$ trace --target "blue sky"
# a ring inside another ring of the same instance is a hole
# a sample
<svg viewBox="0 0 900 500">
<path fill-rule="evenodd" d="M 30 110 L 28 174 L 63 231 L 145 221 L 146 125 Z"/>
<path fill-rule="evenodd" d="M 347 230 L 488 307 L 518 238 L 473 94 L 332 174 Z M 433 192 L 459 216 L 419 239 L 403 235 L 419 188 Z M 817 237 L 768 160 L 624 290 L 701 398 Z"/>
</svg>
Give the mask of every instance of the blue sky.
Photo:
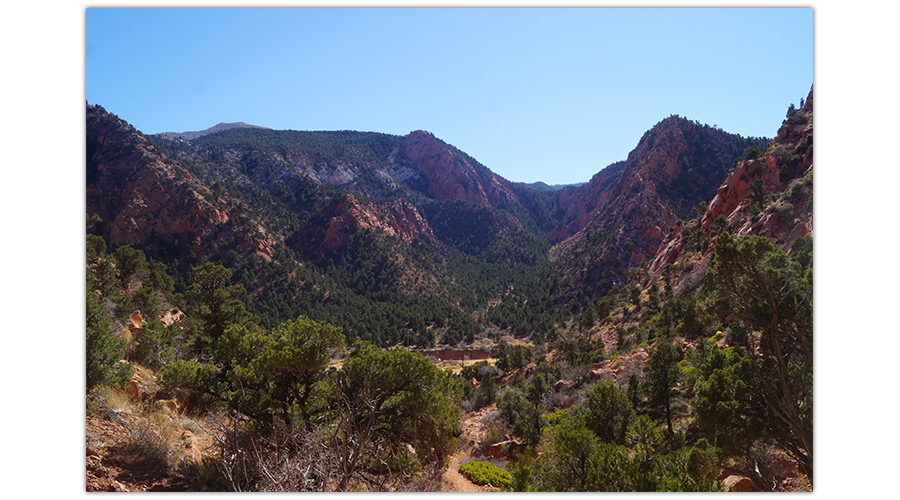
<svg viewBox="0 0 900 500">
<path fill-rule="evenodd" d="M 813 82 L 813 9 L 785 9 L 545 9 L 88 9 L 85 18 L 85 90 L 88 103 L 100 104 L 147 134 L 205 129 L 220 122 L 240 121 L 277 129 L 374 131 L 402 135 L 423 128 L 465 151 L 503 177 L 516 182 L 581 183 L 612 162 L 625 159 L 645 131 L 669 115 L 676 114 L 746 136 L 773 136 L 790 104 L 805 98 Z"/>
</svg>

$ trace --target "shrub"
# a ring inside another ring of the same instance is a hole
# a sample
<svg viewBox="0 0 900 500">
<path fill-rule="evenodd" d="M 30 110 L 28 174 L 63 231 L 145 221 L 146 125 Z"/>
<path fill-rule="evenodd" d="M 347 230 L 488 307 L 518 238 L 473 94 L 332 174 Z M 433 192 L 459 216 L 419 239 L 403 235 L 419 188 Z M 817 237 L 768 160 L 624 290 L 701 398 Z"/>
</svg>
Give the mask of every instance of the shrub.
<svg viewBox="0 0 900 500">
<path fill-rule="evenodd" d="M 758 147 L 754 146 L 750 146 L 745 149 L 743 156 L 743 160 L 752 160 L 760 157 L 763 153 Z"/>
<path fill-rule="evenodd" d="M 140 466 L 147 469 L 164 473 L 175 469 L 181 456 L 178 450 L 177 442 L 169 436 L 156 432 L 149 426 L 140 425 L 134 427 L 128 439 L 112 447 L 109 454 L 112 462 L 118 465 L 126 467 L 135 467 Z"/>
<path fill-rule="evenodd" d="M 761 211 L 760 205 L 751 202 L 743 205 L 742 210 L 745 214 L 749 216 L 754 220 L 758 217 Z"/>
<path fill-rule="evenodd" d="M 479 461 L 472 461 L 461 464 L 458 471 L 469 479 L 469 480 L 478 485 L 490 485 L 495 486 L 501 489 L 509 488 L 511 481 L 510 474 L 489 462 Z"/>
</svg>

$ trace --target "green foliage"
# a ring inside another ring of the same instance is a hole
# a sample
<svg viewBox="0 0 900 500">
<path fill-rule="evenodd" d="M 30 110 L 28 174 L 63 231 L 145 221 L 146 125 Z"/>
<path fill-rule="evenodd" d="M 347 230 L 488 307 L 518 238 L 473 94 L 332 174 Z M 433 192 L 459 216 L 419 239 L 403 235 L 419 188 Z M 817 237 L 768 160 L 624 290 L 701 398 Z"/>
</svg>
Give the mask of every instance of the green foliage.
<svg viewBox="0 0 900 500">
<path fill-rule="evenodd" d="M 812 268 L 802 270 L 801 263 L 792 260 L 771 241 L 762 237 L 751 236 L 737 238 L 723 232 L 715 239 L 716 255 L 706 275 L 706 281 L 716 299 L 720 313 L 735 319 L 735 326 L 747 330 L 746 345 L 754 380 L 773 416 L 771 432 L 775 433 L 780 447 L 799 461 L 802 473 L 812 476 L 813 442 L 812 438 L 813 368 Z"/>
<path fill-rule="evenodd" d="M 756 220 L 758 217 L 762 209 L 760 205 L 756 203 L 750 202 L 743 205 L 742 208 L 743 213 L 744 213 L 751 217 L 751 219 Z"/>
<path fill-rule="evenodd" d="M 497 407 L 510 426 L 512 435 L 523 440 L 526 446 L 535 446 L 539 441 L 546 425 L 545 408 L 543 404 L 543 398 L 549 389 L 547 382 L 542 374 L 537 374 L 532 380 L 532 384 L 528 385 L 524 391 L 517 388 L 508 388 L 497 397 Z"/>
<path fill-rule="evenodd" d="M 545 491 L 715 491 L 718 487 L 714 480 L 719 471 L 718 450 L 702 439 L 693 447 L 678 446 L 669 454 L 663 453 L 663 432 L 647 415 L 642 415 L 629 425 L 627 435 L 632 451 L 624 446 L 603 442 L 588 428 L 582 414 L 575 413 L 547 431 L 538 449 L 539 457 L 532 465 L 530 455 L 520 456 L 511 465 L 516 491 L 536 490 Z"/>
<path fill-rule="evenodd" d="M 253 317 L 246 310 L 239 298 L 246 295 L 246 291 L 242 285 L 231 285 L 232 272 L 220 264 L 206 263 L 200 266 L 192 268 L 191 281 L 186 293 L 186 298 L 195 304 L 188 312 L 201 322 L 201 326 L 191 340 L 193 351 L 202 356 L 209 356 L 227 328 L 234 325 L 245 325 L 253 321 Z"/>
<path fill-rule="evenodd" d="M 344 362 L 340 375 L 340 385 L 345 401 L 362 402 L 369 407 L 360 413 L 372 421 L 373 428 L 385 431 L 389 430 L 413 445 L 421 457 L 435 455 L 442 457 L 449 452 L 457 422 L 459 402 L 462 394 L 461 383 L 449 372 L 441 371 L 424 356 L 399 348 L 384 350 L 364 341 L 357 341 Z"/>
<path fill-rule="evenodd" d="M 474 379 L 480 382 L 480 386 L 476 388 L 472 388 L 467 384 L 464 385 L 466 399 L 471 402 L 471 409 L 478 409 L 493 403 L 498 390 L 497 377 L 500 373 L 499 370 L 491 366 L 485 361 L 481 361 L 473 365 L 466 365 L 461 371 L 460 376 L 465 382 Z"/>
<path fill-rule="evenodd" d="M 813 241 L 811 236 L 807 235 L 804 235 L 797 238 L 791 245 L 791 259 L 799 263 L 804 270 L 812 266 L 813 258 Z"/>
<path fill-rule="evenodd" d="M 147 263 L 143 252 L 128 245 L 124 245 L 117 248 L 111 256 L 116 266 L 120 281 L 120 287 L 124 289 L 128 287 L 128 280 L 136 273 L 141 272 L 145 272 L 147 268 Z"/>
<path fill-rule="evenodd" d="M 744 160 L 752 160 L 761 157 L 764 153 L 757 146 L 751 145 L 744 150 L 743 157 Z"/>
<path fill-rule="evenodd" d="M 787 182 L 797 177 L 803 173 L 801 167 L 803 159 L 801 155 L 797 154 L 792 154 L 781 165 L 779 172 L 779 180 L 782 182 Z"/>
<path fill-rule="evenodd" d="M 625 436 L 628 426 L 635 416 L 632 405 L 627 396 L 611 381 L 600 381 L 585 390 L 585 419 L 587 427 L 591 429 L 601 441 L 609 443 L 624 442 Z"/>
<path fill-rule="evenodd" d="M 160 368 L 156 373 L 161 386 L 193 406 L 203 409 L 214 403 L 227 401 L 229 396 L 234 396 L 243 402 L 242 393 L 232 390 L 220 370 L 220 366 L 212 362 L 202 362 L 195 359 L 188 360 L 179 359 Z"/>
<path fill-rule="evenodd" d="M 719 349 L 712 350 L 706 360 L 700 367 L 700 376 L 694 387 L 696 396 L 692 401 L 692 411 L 701 429 L 726 456 L 741 456 L 747 453 L 755 440 L 766 437 L 766 419 L 770 417 L 765 410 L 765 403 L 760 397 L 754 380 L 750 359 L 737 348 Z"/>
<path fill-rule="evenodd" d="M 676 332 L 686 338 L 692 339 L 701 335 L 704 330 L 704 326 L 701 320 L 701 313 L 700 306 L 694 296 L 690 295 L 685 299 L 680 301 L 675 305 L 680 309 L 678 313 L 682 317 L 676 328 Z"/>
<path fill-rule="evenodd" d="M 175 334 L 175 328 L 167 328 L 158 320 L 154 318 L 143 324 L 140 330 L 133 334 L 132 339 L 128 347 L 128 358 L 133 361 L 145 367 L 155 370 L 175 360 L 176 352 L 173 342 Z"/>
<path fill-rule="evenodd" d="M 496 367 L 502 371 L 507 372 L 520 369 L 529 363 L 533 358 L 533 347 L 523 344 L 513 344 L 511 345 L 506 342 L 501 340 L 498 344 L 498 351 L 496 355 L 497 360 Z"/>
<path fill-rule="evenodd" d="M 558 349 L 563 358 L 570 364 L 576 366 L 582 366 L 602 361 L 605 357 L 605 345 L 599 335 L 596 340 L 588 333 L 584 333 L 574 339 L 566 338 L 559 340 L 553 344 Z"/>
<path fill-rule="evenodd" d="M 721 486 L 714 480 L 720 470 L 718 456 L 718 450 L 707 443 L 705 439 L 701 439 L 695 446 L 688 448 L 682 447 L 671 453 L 662 457 L 657 467 L 662 473 L 656 486 L 656 491 L 671 491 L 692 492 L 721 491 Z"/>
<path fill-rule="evenodd" d="M 543 452 L 538 461 L 541 479 L 544 488 L 554 491 L 598 491 L 597 477 L 598 469 L 595 459 L 600 443 L 596 436 L 585 426 L 584 420 L 578 418 L 570 418 L 550 430 L 541 448 Z"/>
<path fill-rule="evenodd" d="M 673 434 L 672 419 L 672 401 L 675 395 L 676 387 L 680 374 L 677 363 L 678 359 L 678 348 L 670 342 L 660 342 L 656 349 L 651 350 L 648 364 L 644 371 L 648 374 L 646 387 L 648 395 L 648 404 L 663 411 L 669 435 Z"/>
<path fill-rule="evenodd" d="M 123 387 L 132 379 L 132 367 L 130 363 L 122 362 L 125 352 L 126 344 L 125 340 L 114 335 L 110 327 L 110 323 L 93 292 L 89 290 L 86 295 L 86 388 L 88 392 L 94 387 L 101 384 L 107 384 L 117 387 Z"/>
<path fill-rule="evenodd" d="M 245 407 L 244 412 L 261 416 L 275 407 L 286 424 L 290 425 L 292 413 L 297 410 L 306 424 L 310 421 L 311 415 L 323 410 L 323 402 L 312 396 L 325 389 L 320 387 L 329 360 L 344 348 L 344 339 L 340 329 L 330 325 L 317 323 L 306 318 L 283 323 L 271 331 L 241 327 L 229 327 L 220 343 L 219 350 L 228 353 L 227 360 L 234 368 L 234 378 L 244 390 L 255 389 L 263 396 L 259 401 L 263 406 L 259 408 Z"/>
<path fill-rule="evenodd" d="M 635 457 L 639 462 L 646 463 L 651 461 L 656 453 L 658 446 L 663 442 L 663 433 L 659 426 L 653 422 L 649 416 L 645 414 L 641 414 L 629 426 L 626 433 L 628 443 L 634 447 Z"/>
<path fill-rule="evenodd" d="M 766 188 L 764 182 L 760 179 L 756 179 L 748 184 L 748 193 L 747 198 L 753 203 L 761 207 L 766 207 Z"/>
<path fill-rule="evenodd" d="M 532 448 L 526 448 L 521 453 L 517 453 L 513 459 L 508 462 L 506 467 L 510 475 L 510 481 L 509 490 L 519 492 L 534 491 L 534 487 L 531 484 L 532 472 L 535 464 L 535 460 Z"/>
<path fill-rule="evenodd" d="M 636 373 L 631 373 L 628 379 L 628 383 L 626 391 L 626 395 L 632 407 L 636 411 L 639 409 L 643 399 L 642 394 L 643 392 L 640 380 Z"/>
<path fill-rule="evenodd" d="M 594 326 L 595 322 L 594 312 L 592 307 L 588 306 L 588 307 L 582 314 L 581 320 L 579 322 L 579 327 L 583 332 L 588 330 Z"/>
<path fill-rule="evenodd" d="M 478 485 L 491 485 L 503 489 L 509 488 L 511 484 L 511 477 L 508 472 L 496 466 L 489 462 L 479 461 L 470 461 L 459 465 L 459 472 L 468 478 L 469 480 Z"/>
</svg>

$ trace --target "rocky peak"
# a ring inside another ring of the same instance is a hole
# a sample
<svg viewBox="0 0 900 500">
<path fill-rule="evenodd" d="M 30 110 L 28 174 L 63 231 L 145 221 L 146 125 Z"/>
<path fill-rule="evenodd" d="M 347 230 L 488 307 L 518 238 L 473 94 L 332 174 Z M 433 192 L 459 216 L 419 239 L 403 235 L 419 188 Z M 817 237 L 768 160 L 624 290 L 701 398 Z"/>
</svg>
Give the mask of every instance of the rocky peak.
<svg viewBox="0 0 900 500">
<path fill-rule="evenodd" d="M 561 193 L 560 204 L 566 211 L 563 221 L 550 236 L 557 245 L 552 255 L 554 259 L 573 262 L 568 271 L 574 287 L 597 287 L 601 292 L 615 281 L 623 281 L 628 268 L 653 259 L 664 240 L 680 220 L 687 219 L 698 202 L 709 200 L 726 175 L 733 159 L 748 145 L 761 140 L 747 139 L 674 115 L 661 121 L 644 134 L 624 163 L 603 170 L 586 185 Z"/>
<path fill-rule="evenodd" d="M 709 234 L 720 217 L 724 218 L 730 231 L 739 236 L 752 234 L 768 236 L 777 242 L 783 250 L 789 251 L 792 243 L 800 236 L 813 233 L 812 212 L 807 203 L 812 196 L 813 140 L 813 92 L 812 87 L 803 105 L 786 118 L 777 136 L 760 156 L 739 161 L 717 190 L 701 217 L 690 226 L 693 231 Z M 685 259 L 685 242 L 682 236 L 683 224 L 674 228 L 662 243 L 649 268 L 651 275 L 660 272 L 664 267 Z M 761 180 L 767 200 L 757 213 L 748 213 L 750 184 Z M 705 259 L 712 250 L 707 249 Z"/>
<path fill-rule="evenodd" d="M 670 116 L 659 123 L 643 135 L 636 148 L 629 153 L 627 163 L 631 171 L 629 178 L 630 184 L 642 185 L 645 179 L 651 179 L 654 184 L 669 184 L 684 171 L 681 160 L 690 146 L 690 141 L 696 133 L 697 125 L 689 120 L 676 116 Z"/>
<path fill-rule="evenodd" d="M 231 218 L 244 218 L 225 202 L 214 197 L 208 189 L 189 173 L 161 154 L 143 136 L 127 123 L 100 107 L 87 105 L 86 212 L 99 215 L 103 221 L 96 227 L 111 245 L 129 244 L 136 241 L 165 245 L 180 238 L 180 251 L 191 251 L 199 255 L 205 247 L 232 236 L 233 229 L 221 230 L 235 226 Z M 263 231 L 256 236 L 244 237 L 244 250 L 254 252 L 264 259 L 271 259 L 274 239 Z"/>
<path fill-rule="evenodd" d="M 418 130 L 409 134 L 402 139 L 401 152 L 426 179 L 429 193 L 438 200 L 464 200 L 487 206 L 495 206 L 502 202 L 511 202 L 515 200 L 510 183 L 435 137 L 426 131 Z"/>
<path fill-rule="evenodd" d="M 163 138 L 173 140 L 177 139 L 192 140 L 202 136 L 207 135 L 221 131 L 236 128 L 253 128 L 269 130 L 268 128 L 249 124 L 242 122 L 233 122 L 229 123 L 219 123 L 212 127 L 201 131 L 193 131 L 177 133 L 173 132 L 166 132 L 155 135 Z"/>
</svg>

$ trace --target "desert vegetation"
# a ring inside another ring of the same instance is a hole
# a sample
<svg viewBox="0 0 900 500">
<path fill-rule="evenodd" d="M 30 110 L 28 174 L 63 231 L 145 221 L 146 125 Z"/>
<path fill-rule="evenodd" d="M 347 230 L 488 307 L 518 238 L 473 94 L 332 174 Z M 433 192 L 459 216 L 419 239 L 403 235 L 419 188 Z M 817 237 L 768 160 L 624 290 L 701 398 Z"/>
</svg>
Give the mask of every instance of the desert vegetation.
<svg viewBox="0 0 900 500">
<path fill-rule="evenodd" d="M 767 146 L 672 116 L 657 126 L 689 132 L 685 156 L 660 167 L 638 158 L 576 189 L 534 191 L 502 182 L 462 151 L 421 133 L 418 138 L 451 156 L 505 197 L 499 205 L 462 199 L 440 199 L 400 153 L 401 139 L 383 134 L 284 134 L 264 129 L 225 130 L 187 141 L 148 139 L 99 107 L 89 107 L 88 130 L 103 129 L 88 138 L 88 206 L 85 247 L 87 487 L 92 490 L 260 491 L 454 491 L 450 472 L 482 491 L 809 491 L 813 480 L 813 367 L 812 100 L 789 111 L 778 139 Z M 602 195 L 609 201 L 579 228 L 563 212 L 591 206 L 572 193 Z M 650 193 L 631 181 L 664 166 L 680 173 L 669 185 Z M 312 180 L 310 172 L 343 165 L 360 182 L 333 185 Z M 656 130 L 647 133 L 639 149 L 671 147 Z M 458 351 L 458 360 L 440 361 L 425 354 L 430 347 Z M 697 172 L 721 179 L 683 190 Z M 164 179 L 175 196 L 151 200 Z M 387 183 L 386 156 L 398 177 Z M 115 204 L 133 194 L 140 202 Z M 170 226 L 153 223 L 162 213 Z"/>
</svg>

